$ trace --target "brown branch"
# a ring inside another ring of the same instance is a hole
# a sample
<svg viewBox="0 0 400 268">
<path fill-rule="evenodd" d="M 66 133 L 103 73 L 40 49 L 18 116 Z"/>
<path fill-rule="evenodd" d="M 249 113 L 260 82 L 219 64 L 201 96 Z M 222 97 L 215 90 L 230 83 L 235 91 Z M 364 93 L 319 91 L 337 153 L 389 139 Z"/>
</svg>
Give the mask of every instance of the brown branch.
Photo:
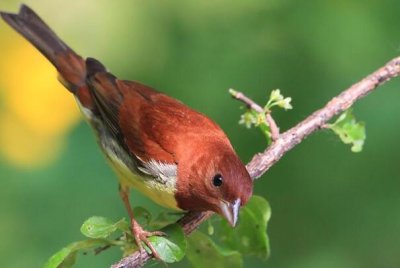
<svg viewBox="0 0 400 268">
<path fill-rule="evenodd" d="M 256 154 L 250 162 L 246 166 L 252 178 L 256 179 L 260 177 L 286 153 L 308 136 L 315 131 L 322 128 L 331 118 L 346 110 L 354 104 L 358 100 L 372 91 L 376 88 L 392 78 L 397 77 L 400 73 L 400 57 L 399 57 L 392 60 L 382 67 L 373 73 L 352 86 L 328 102 L 322 109 L 318 110 L 294 127 L 281 134 L 280 138 L 274 142 L 262 153 Z"/>
<path fill-rule="evenodd" d="M 254 110 L 259 113 L 264 113 L 264 109 L 259 105 L 252 100 L 246 96 L 241 92 L 236 91 L 232 89 L 229 90 L 229 91 L 233 98 L 234 98 L 245 103 L 248 108 Z"/>
<path fill-rule="evenodd" d="M 383 83 L 400 74 L 400 56 L 390 61 L 384 66 L 359 82 L 355 84 L 330 101 L 321 109 L 317 111 L 295 126 L 282 134 L 263 152 L 255 155 L 251 161 L 246 166 L 252 178 L 256 179 L 260 177 L 286 153 L 315 131 L 324 127 L 325 124 L 336 115 L 347 109 L 351 106 L 358 100 L 372 91 Z M 214 213 L 211 212 L 205 212 L 203 213 L 189 213 L 177 222 L 183 227 L 183 229 L 187 236 Z M 131 255 L 123 259 L 118 263 L 112 266 L 112 268 L 126 268 L 141 267 L 145 262 L 151 258 L 150 254 L 146 252 L 140 253 L 136 252 Z M 240 100 L 244 100 L 254 107 L 261 107 L 242 94 Z"/>
</svg>

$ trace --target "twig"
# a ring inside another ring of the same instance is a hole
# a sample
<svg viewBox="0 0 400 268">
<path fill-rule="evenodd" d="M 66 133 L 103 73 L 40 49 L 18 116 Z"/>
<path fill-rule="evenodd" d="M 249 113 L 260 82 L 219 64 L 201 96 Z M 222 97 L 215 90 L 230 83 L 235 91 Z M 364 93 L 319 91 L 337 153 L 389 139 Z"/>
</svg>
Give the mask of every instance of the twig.
<svg viewBox="0 0 400 268">
<path fill-rule="evenodd" d="M 112 246 L 111 244 L 107 244 L 107 245 L 100 247 L 94 249 L 94 255 L 97 255 L 104 251 L 108 249 Z"/>
<path fill-rule="evenodd" d="M 270 112 L 265 112 L 263 108 L 251 99 L 245 95 L 241 92 L 236 91 L 232 89 L 228 90 L 234 98 L 245 103 L 248 108 L 253 110 L 259 113 L 265 113 L 265 118 L 270 128 L 271 134 L 271 140 L 274 141 L 278 139 L 280 134 L 279 133 L 279 129 L 277 125 Z"/>
<path fill-rule="evenodd" d="M 270 112 L 267 112 L 266 115 L 266 120 L 270 128 L 271 134 L 271 139 L 273 142 L 280 138 L 279 127 L 277 125 Z"/>
<path fill-rule="evenodd" d="M 317 111 L 295 126 L 282 134 L 263 152 L 255 155 L 251 161 L 246 166 L 252 178 L 256 179 L 260 177 L 286 153 L 315 131 L 322 128 L 331 118 L 350 107 L 358 100 L 372 91 L 383 83 L 400 74 L 400 56 L 390 61 L 384 66 L 359 82 L 355 84 L 330 101 L 321 109 Z M 203 213 L 190 213 L 184 216 L 179 222 L 182 226 L 186 235 L 190 234 L 194 230 L 204 221 L 210 217 L 213 213 L 209 212 Z M 112 266 L 112 268 L 126 268 L 141 267 L 151 257 L 149 253 L 145 252 L 141 253 L 142 257 L 140 262 L 140 254 L 136 252 L 129 256 L 123 259 L 118 263 Z M 259 106 L 242 94 L 240 100 L 244 99 L 251 105 Z"/>
<path fill-rule="evenodd" d="M 259 113 L 264 113 L 264 109 L 259 105 L 252 100 L 246 96 L 241 92 L 236 91 L 232 89 L 229 90 L 229 91 L 234 98 L 241 101 L 246 104 L 246 106 L 250 109 L 252 109 Z"/>
</svg>

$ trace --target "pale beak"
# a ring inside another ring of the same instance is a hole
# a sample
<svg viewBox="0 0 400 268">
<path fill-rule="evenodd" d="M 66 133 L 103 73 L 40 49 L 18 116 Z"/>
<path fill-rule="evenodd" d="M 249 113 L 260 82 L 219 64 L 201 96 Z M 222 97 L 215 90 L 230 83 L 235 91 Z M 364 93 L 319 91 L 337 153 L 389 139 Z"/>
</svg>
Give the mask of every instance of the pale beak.
<svg viewBox="0 0 400 268">
<path fill-rule="evenodd" d="M 219 206 L 222 216 L 224 216 L 228 222 L 229 222 L 232 227 L 235 227 L 236 223 L 237 223 L 239 211 L 241 203 L 241 201 L 240 199 L 236 199 L 234 202 L 230 203 L 226 201 L 220 201 L 220 205 Z"/>
</svg>

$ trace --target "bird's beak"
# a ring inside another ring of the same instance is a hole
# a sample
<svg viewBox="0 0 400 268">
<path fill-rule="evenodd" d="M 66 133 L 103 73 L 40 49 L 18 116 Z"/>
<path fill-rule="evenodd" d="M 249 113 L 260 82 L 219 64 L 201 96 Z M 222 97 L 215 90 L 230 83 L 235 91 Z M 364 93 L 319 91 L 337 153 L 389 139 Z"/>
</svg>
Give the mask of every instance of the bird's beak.
<svg viewBox="0 0 400 268">
<path fill-rule="evenodd" d="M 241 201 L 240 199 L 236 199 L 236 200 L 231 203 L 230 203 L 226 201 L 220 201 L 220 205 L 219 206 L 222 216 L 224 216 L 228 222 L 229 222 L 232 227 L 235 227 L 236 223 L 237 223 L 239 211 L 241 203 Z"/>
</svg>

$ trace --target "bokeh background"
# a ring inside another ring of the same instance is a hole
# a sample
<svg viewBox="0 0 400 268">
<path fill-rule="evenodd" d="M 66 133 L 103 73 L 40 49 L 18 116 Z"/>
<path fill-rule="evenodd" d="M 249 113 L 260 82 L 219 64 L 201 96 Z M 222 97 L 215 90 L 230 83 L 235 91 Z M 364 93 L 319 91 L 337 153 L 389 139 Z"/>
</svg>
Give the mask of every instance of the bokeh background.
<svg viewBox="0 0 400 268">
<path fill-rule="evenodd" d="M 261 133 L 239 126 L 240 104 L 229 97 L 227 89 L 231 87 L 244 92 L 259 103 L 265 103 L 270 90 L 280 88 L 284 95 L 293 97 L 294 110 L 274 113 L 282 130 L 287 129 L 327 102 L 330 98 L 400 53 L 400 2 L 395 0 L 343 1 L 218 0 L 214 1 L 104 0 L 26 0 L 65 41 L 81 54 L 98 58 L 118 77 L 140 81 L 179 99 L 214 119 L 227 133 L 244 162 L 248 162 L 253 154 L 263 150 L 266 144 Z M 118 195 L 116 178 L 104 161 L 89 127 L 83 122 L 72 97 L 57 81 L 55 70 L 41 55 L 4 23 L 0 24 L 0 267 L 40 267 L 53 253 L 69 243 L 81 239 L 79 227 L 86 218 L 93 215 L 106 216 L 116 220 L 126 215 Z M 367 125 L 367 139 L 363 153 L 354 154 L 331 133 L 321 132 L 311 136 L 288 154 L 255 184 L 255 193 L 268 198 L 272 207 L 272 218 L 268 229 L 273 253 L 267 262 L 246 258 L 245 267 L 364 267 L 400 267 L 400 176 L 399 172 L 400 80 L 394 80 L 355 105 L 353 113 Z M 97 256 L 80 256 L 76 267 L 107 267 L 120 257 L 118 250 L 111 250 Z M 162 210 L 141 195 L 134 194 L 133 203 L 147 207 L 156 212 Z M 4 0 L 0 3 L 1 10 L 16 11 L 20 1 Z"/>
</svg>

